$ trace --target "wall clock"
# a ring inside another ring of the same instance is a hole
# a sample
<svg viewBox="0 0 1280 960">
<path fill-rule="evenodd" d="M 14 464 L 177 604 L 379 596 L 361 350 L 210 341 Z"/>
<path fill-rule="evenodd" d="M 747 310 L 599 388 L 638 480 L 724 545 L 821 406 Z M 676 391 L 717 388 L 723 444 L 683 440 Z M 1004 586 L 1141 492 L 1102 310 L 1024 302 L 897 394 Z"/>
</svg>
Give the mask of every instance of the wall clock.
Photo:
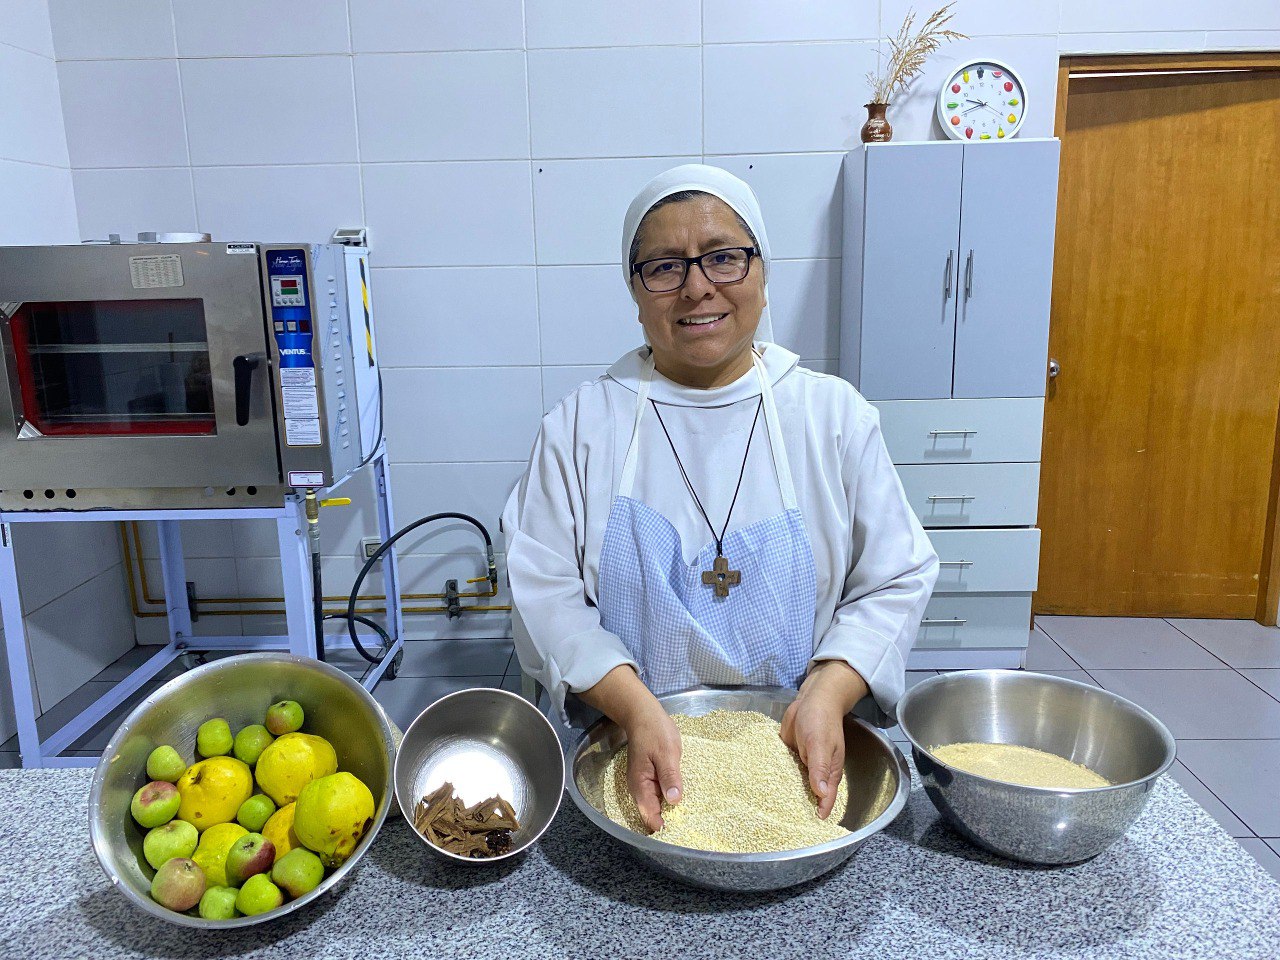
<svg viewBox="0 0 1280 960">
<path fill-rule="evenodd" d="M 1016 71 L 1000 61 L 988 58 L 971 60 L 957 66 L 940 90 L 937 109 L 939 122 L 948 136 L 959 141 L 998 141 L 1013 138 L 1023 124 L 1027 107 L 1025 86 Z"/>
</svg>

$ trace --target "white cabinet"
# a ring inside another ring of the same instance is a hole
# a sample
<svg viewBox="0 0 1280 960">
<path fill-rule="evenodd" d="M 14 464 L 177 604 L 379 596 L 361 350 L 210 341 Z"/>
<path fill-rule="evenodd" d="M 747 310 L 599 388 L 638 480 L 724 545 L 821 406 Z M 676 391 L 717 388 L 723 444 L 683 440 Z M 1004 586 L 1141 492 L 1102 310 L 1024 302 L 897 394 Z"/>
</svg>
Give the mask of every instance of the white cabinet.
<svg viewBox="0 0 1280 960">
<path fill-rule="evenodd" d="M 996 144 L 940 142 L 871 144 L 852 151 L 845 158 L 840 372 L 879 408 L 883 434 L 910 501 L 944 563 L 908 666 L 939 669 L 1021 665 L 1029 635 L 1031 600 L 1038 569 L 1039 531 L 1035 529 L 1046 373 L 1059 146 L 1055 139 L 1028 139 Z"/>
</svg>

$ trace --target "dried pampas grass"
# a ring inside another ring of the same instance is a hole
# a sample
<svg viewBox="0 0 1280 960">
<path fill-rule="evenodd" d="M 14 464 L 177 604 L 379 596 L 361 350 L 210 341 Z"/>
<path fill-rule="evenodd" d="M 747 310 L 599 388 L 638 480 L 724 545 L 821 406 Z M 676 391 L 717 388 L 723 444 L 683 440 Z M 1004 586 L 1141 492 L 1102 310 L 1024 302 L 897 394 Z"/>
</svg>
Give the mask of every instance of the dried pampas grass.
<svg viewBox="0 0 1280 960">
<path fill-rule="evenodd" d="M 946 27 L 954 15 L 951 10 L 955 3 L 950 3 L 931 14 L 918 31 L 913 33 L 915 11 L 909 11 L 896 36 L 888 39 L 892 55 L 880 71 L 869 72 L 866 76 L 872 91 L 871 103 L 889 103 L 892 96 L 922 71 L 926 62 L 945 42 L 968 38 L 963 34 Z"/>
</svg>

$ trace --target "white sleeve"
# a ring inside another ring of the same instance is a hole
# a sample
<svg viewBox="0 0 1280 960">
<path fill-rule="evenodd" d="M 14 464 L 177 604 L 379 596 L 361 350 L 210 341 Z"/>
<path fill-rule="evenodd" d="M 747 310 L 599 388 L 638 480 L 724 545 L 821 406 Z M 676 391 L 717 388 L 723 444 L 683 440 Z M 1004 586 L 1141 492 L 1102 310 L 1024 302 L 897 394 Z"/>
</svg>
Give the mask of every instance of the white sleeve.
<svg viewBox="0 0 1280 960">
<path fill-rule="evenodd" d="M 819 641 L 812 661 L 844 660 L 864 678 L 878 706 L 892 717 L 905 685 L 905 660 L 912 646 L 938 574 L 938 557 L 907 499 L 883 441 L 877 411 L 868 404 L 843 456 L 842 475 L 851 526 L 851 565 L 829 629 Z"/>
<path fill-rule="evenodd" d="M 622 664 L 637 665 L 620 638 L 602 627 L 598 609 L 589 599 L 582 573 L 586 539 L 586 506 L 569 439 L 573 432 L 561 426 L 566 414 L 563 404 L 543 421 L 525 474 L 508 499 L 502 517 L 507 546 L 506 561 L 513 603 L 513 636 L 522 669 L 547 689 L 561 718 L 567 722 L 564 705 L 567 692 L 580 692 L 594 686 L 611 670 Z"/>
</svg>

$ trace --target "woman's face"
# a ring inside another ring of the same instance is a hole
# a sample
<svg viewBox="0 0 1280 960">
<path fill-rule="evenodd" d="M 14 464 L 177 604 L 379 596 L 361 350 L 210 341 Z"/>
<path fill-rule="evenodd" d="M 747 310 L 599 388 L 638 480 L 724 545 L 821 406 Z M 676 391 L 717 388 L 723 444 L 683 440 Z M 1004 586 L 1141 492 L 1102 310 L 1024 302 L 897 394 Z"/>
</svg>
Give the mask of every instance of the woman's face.
<svg viewBox="0 0 1280 960">
<path fill-rule="evenodd" d="M 749 364 L 749 351 L 765 305 L 763 265 L 759 257 L 752 257 L 747 275 L 741 281 L 713 284 L 696 264 L 689 267 L 683 286 L 674 292 L 652 293 L 645 289 L 638 274 L 631 279 L 639 308 L 639 320 L 652 347 L 656 365 L 664 375 L 691 385 L 718 386 L 721 374 L 733 373 L 727 383 L 745 371 L 736 368 Z M 705 195 L 659 207 L 643 221 L 636 263 L 664 256 L 695 257 L 720 248 L 754 246 L 734 211 L 719 198 Z"/>
</svg>

